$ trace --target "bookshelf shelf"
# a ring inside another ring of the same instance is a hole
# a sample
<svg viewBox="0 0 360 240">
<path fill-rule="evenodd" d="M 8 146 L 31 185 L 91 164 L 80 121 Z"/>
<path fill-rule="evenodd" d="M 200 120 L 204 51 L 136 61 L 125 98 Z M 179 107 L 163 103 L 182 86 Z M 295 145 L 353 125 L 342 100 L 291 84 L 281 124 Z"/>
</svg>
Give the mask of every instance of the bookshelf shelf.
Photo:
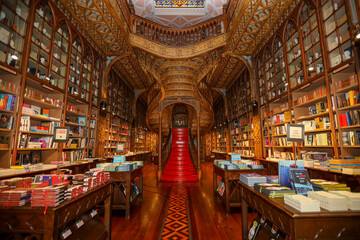
<svg viewBox="0 0 360 240">
<path fill-rule="evenodd" d="M 342 145 L 342 147 L 347 148 L 360 148 L 360 145 Z"/>
<path fill-rule="evenodd" d="M 38 100 L 28 97 L 24 97 L 24 102 L 28 102 L 30 104 L 36 105 L 41 107 L 48 108 L 58 109 L 62 109 L 62 107 L 59 107 L 55 105 L 43 102 L 43 101 Z"/>
<path fill-rule="evenodd" d="M 20 131 L 20 133 L 23 133 L 35 135 L 42 135 L 53 136 L 53 134 L 51 133 L 43 133 L 39 132 L 27 131 Z"/>
<path fill-rule="evenodd" d="M 22 114 L 22 116 L 28 116 L 32 119 L 43 121 L 52 122 L 60 122 L 60 120 L 54 119 L 56 120 L 52 119 L 47 118 L 49 117 L 43 116 L 45 117 L 34 115 L 26 114 Z"/>
<path fill-rule="evenodd" d="M 72 111 L 66 110 L 66 113 L 69 115 L 77 116 L 84 117 L 88 117 L 86 116 L 88 115 L 79 113 Z"/>
<path fill-rule="evenodd" d="M 305 130 L 305 134 L 311 133 L 324 132 L 331 131 L 330 127 L 329 129 L 318 129 L 306 131 Z"/>
<path fill-rule="evenodd" d="M 334 92 L 337 94 L 349 91 L 350 90 L 355 90 L 359 88 L 359 85 L 357 84 L 355 84 L 353 85 L 339 89 Z"/>
<path fill-rule="evenodd" d="M 357 109 L 360 108 L 360 104 L 357 104 L 353 105 L 341 108 L 335 109 L 338 111 L 344 111 L 353 109 Z"/>
<path fill-rule="evenodd" d="M 36 150 L 43 151 L 58 150 L 58 148 L 18 148 L 17 151 L 38 151 Z"/>
<path fill-rule="evenodd" d="M 343 129 L 347 129 L 356 128 L 360 128 L 360 125 L 354 125 L 350 126 L 346 126 L 340 127 Z"/>
<path fill-rule="evenodd" d="M 14 130 L 8 129 L 0 128 L 0 132 L 11 132 Z"/>
<path fill-rule="evenodd" d="M 324 96 L 310 100 L 304 103 L 296 105 L 293 106 L 299 108 L 302 107 L 307 107 L 314 104 L 315 103 L 326 99 L 326 95 Z"/>
<path fill-rule="evenodd" d="M 63 148 L 63 150 L 82 150 L 87 148 L 84 147 L 79 147 L 75 148 Z"/>
<path fill-rule="evenodd" d="M 84 127 L 85 129 L 86 126 L 75 123 L 69 122 L 65 122 L 66 125 L 75 126 L 80 127 Z"/>
<path fill-rule="evenodd" d="M 320 113 L 307 116 L 301 117 L 295 119 L 296 122 L 306 120 L 313 119 L 319 117 L 321 117 L 329 115 L 329 112 L 322 112 L 324 113 Z"/>
<path fill-rule="evenodd" d="M 0 112 L 10 113 L 14 113 L 14 111 L 4 109 L 0 109 Z"/>
</svg>

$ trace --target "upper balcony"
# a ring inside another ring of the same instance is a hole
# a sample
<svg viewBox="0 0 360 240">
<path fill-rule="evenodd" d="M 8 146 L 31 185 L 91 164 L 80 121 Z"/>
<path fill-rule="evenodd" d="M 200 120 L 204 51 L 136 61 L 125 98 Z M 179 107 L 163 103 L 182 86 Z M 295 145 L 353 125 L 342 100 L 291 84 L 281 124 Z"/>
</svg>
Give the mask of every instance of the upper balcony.
<svg viewBox="0 0 360 240">
<path fill-rule="evenodd" d="M 145 2 L 139 4 L 142 0 L 136 1 L 135 5 L 130 1 L 129 5 L 127 0 L 118 0 L 122 12 L 128 24 L 130 32 L 138 37 L 151 41 L 153 43 L 159 44 L 165 47 L 171 47 L 175 48 L 182 47 L 188 47 L 205 41 L 214 38 L 227 32 L 229 21 L 236 7 L 237 0 L 229 0 L 228 4 L 224 5 L 220 2 L 216 0 L 209 0 L 209 5 L 214 8 L 213 12 L 209 13 L 209 8 L 203 9 L 204 14 L 201 16 L 180 16 L 175 15 L 171 16 L 157 15 L 154 13 L 157 9 L 152 6 L 152 9 L 148 10 L 149 4 L 145 6 Z M 192 8 L 184 8 L 185 12 L 195 10 Z M 159 23 L 163 23 L 168 26 L 165 26 Z M 145 17 L 137 16 L 137 14 L 141 15 Z M 140 10 L 139 6 L 143 6 Z M 180 7 L 175 10 L 178 11 Z M 208 19 L 210 15 L 212 18 Z"/>
</svg>

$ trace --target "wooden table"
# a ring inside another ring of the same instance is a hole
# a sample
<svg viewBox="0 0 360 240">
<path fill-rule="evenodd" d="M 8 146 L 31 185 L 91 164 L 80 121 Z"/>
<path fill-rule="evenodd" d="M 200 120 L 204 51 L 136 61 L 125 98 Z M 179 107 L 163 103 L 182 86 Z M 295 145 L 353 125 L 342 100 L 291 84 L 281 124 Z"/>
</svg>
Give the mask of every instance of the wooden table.
<svg viewBox="0 0 360 240">
<path fill-rule="evenodd" d="M 133 204 L 138 200 L 136 199 L 140 199 L 141 203 L 143 200 L 143 166 L 132 171 L 124 172 L 110 172 L 110 175 L 114 183 L 114 188 L 113 203 L 112 208 L 115 209 L 125 209 L 126 213 L 126 218 L 129 219 L 130 217 L 130 209 Z M 139 178 L 139 182 L 138 186 L 139 190 L 139 194 L 133 199 L 131 200 L 130 196 L 131 184 L 137 178 Z M 122 192 L 120 189 L 120 184 L 124 184 L 126 189 L 126 195 L 124 200 L 123 202 Z"/>
<path fill-rule="evenodd" d="M 309 175 L 311 179 L 323 179 L 331 181 L 337 181 L 342 183 L 346 183 L 351 189 L 351 191 L 358 192 L 360 192 L 360 175 L 351 175 L 335 172 L 331 172 L 327 170 L 319 169 L 320 168 L 305 167 L 308 171 Z M 278 175 L 278 162 L 273 161 L 264 159 L 257 159 L 259 158 L 255 159 L 259 161 L 267 170 L 267 174 L 272 175 Z"/>
<path fill-rule="evenodd" d="M 241 200 L 242 222 L 242 239 L 247 239 L 248 233 L 248 206 L 257 210 L 262 215 L 266 217 L 270 222 L 274 224 L 291 239 L 359 239 L 360 233 L 360 211 L 332 212 L 321 209 L 321 212 L 315 213 L 302 213 L 291 207 L 285 204 L 283 198 L 279 199 L 271 199 L 256 191 L 252 188 L 241 182 L 239 183 Z"/>
<path fill-rule="evenodd" d="M 226 170 L 214 164 L 213 165 L 213 183 L 214 197 L 214 201 L 218 197 L 223 201 L 226 207 L 226 211 L 227 217 L 230 213 L 230 207 L 241 207 L 241 202 L 240 197 L 237 185 L 239 181 L 240 174 L 245 173 L 257 173 L 262 174 L 267 170 L 263 169 L 235 170 Z M 218 182 L 218 176 L 220 176 L 225 185 L 225 191 L 223 197 L 217 192 Z"/>
<path fill-rule="evenodd" d="M 90 236 L 83 235 L 85 234 L 91 235 L 91 239 L 102 239 L 104 238 L 111 239 L 111 200 L 113 189 L 113 185 L 111 181 L 108 181 L 107 183 L 79 196 L 75 199 L 63 202 L 59 207 L 48 207 L 45 212 L 45 207 L 33 207 L 29 206 L 19 207 L 0 207 L 0 236 L 16 237 L 15 238 L 20 236 L 17 234 L 25 234 L 29 236 L 32 236 L 37 239 L 43 239 L 47 240 L 54 239 L 61 239 L 61 232 L 65 229 L 73 226 L 76 220 L 88 213 L 99 204 L 104 202 L 104 225 L 100 221 L 95 223 L 90 220 L 78 229 L 82 239 L 90 239 Z M 77 235 L 77 232 L 73 230 L 73 233 L 66 239 L 72 239 L 73 236 Z"/>
</svg>

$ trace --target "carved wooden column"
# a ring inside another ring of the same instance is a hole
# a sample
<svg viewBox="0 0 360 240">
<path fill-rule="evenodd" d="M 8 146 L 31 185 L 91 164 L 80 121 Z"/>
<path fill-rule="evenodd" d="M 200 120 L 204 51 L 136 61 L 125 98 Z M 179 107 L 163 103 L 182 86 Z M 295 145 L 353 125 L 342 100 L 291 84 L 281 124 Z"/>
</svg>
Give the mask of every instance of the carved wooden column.
<svg viewBox="0 0 360 240">
<path fill-rule="evenodd" d="M 197 112 L 197 145 L 198 157 L 197 162 L 198 160 L 197 167 L 197 171 L 199 175 L 197 176 L 200 176 L 200 157 L 201 159 L 200 152 L 200 112 Z"/>
<path fill-rule="evenodd" d="M 253 116 L 252 122 L 253 124 L 253 131 L 254 145 L 255 157 L 260 158 L 264 157 L 263 156 L 262 150 L 263 150 L 262 146 L 261 125 L 260 114 L 255 115 L 257 116 Z"/>
<path fill-rule="evenodd" d="M 98 125 L 98 138 L 97 143 L 96 156 L 99 157 L 103 157 L 105 153 L 105 148 L 104 150 L 105 142 L 105 135 L 106 123 L 106 119 L 103 115 L 102 117 L 99 113 L 98 118 L 99 116 Z"/>
<path fill-rule="evenodd" d="M 159 112 L 159 136 L 158 134 L 159 140 L 159 151 L 158 149 L 159 155 L 159 165 L 157 178 L 158 182 L 161 178 L 162 162 L 162 112 Z"/>
</svg>

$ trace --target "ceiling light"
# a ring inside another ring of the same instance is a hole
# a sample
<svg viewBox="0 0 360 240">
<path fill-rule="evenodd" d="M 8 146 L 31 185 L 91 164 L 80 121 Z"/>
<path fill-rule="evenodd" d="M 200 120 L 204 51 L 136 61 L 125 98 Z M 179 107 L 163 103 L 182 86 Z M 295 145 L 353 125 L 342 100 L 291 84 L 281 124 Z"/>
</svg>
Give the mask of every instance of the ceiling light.
<svg viewBox="0 0 360 240">
<path fill-rule="evenodd" d="M 18 55 L 17 57 L 14 53 L 12 56 L 11 54 L 11 58 L 15 60 L 18 60 Z"/>
<path fill-rule="evenodd" d="M 310 71 L 314 71 L 314 67 L 312 66 L 311 66 L 307 69 Z"/>
<path fill-rule="evenodd" d="M 360 30 L 359 30 L 356 36 L 356 39 L 360 39 Z"/>
</svg>

